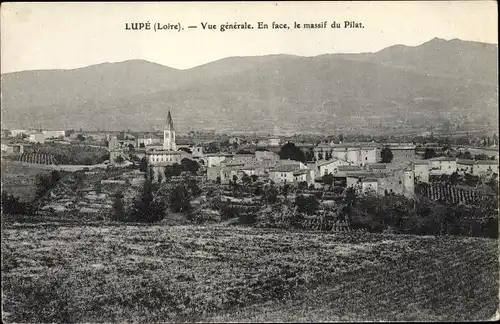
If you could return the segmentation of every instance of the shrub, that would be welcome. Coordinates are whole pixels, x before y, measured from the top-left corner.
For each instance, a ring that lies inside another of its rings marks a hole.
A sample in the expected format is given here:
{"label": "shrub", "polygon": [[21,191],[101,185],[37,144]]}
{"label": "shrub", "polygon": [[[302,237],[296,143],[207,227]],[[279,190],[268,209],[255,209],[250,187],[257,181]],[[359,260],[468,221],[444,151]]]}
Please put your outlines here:
{"label": "shrub", "polygon": [[190,197],[188,187],[187,189],[185,185],[181,184],[173,188],[170,193],[170,208],[176,212],[179,212],[186,211],[190,209]]}
{"label": "shrub", "polygon": [[319,205],[319,203],[315,195],[308,196],[300,195],[296,197],[295,204],[297,207],[297,211],[300,213],[304,213],[310,215],[314,214],[316,211]]}
{"label": "shrub", "polygon": [[9,194],[2,190],[1,197],[1,205],[3,213],[10,214],[28,215],[33,213],[35,209],[33,205],[30,203],[21,202],[18,197],[16,197],[11,194]]}

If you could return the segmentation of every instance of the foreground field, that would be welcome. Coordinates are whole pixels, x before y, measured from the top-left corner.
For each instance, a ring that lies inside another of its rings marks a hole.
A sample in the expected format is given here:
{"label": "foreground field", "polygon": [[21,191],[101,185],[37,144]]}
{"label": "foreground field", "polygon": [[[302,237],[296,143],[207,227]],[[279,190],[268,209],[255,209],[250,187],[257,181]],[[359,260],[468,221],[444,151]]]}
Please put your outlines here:
{"label": "foreground field", "polygon": [[493,318],[498,305],[498,276],[497,241],[487,239],[448,237],[426,237],[360,234],[297,233],[249,228],[186,226],[95,226],[43,224],[4,224],[2,231],[4,318],[5,322],[91,322],[244,321],[420,320],[476,320]]}

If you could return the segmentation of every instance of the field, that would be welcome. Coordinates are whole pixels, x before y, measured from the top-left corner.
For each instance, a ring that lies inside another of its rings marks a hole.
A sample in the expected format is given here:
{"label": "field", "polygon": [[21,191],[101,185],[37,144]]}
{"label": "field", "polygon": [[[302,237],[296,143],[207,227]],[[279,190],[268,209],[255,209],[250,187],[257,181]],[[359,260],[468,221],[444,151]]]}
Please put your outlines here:
{"label": "field", "polygon": [[498,276],[497,241],[487,239],[450,237],[422,237],[398,235],[307,233],[237,227],[209,226],[155,226],[30,224],[4,223],[2,229],[3,316],[5,322],[118,322],[243,321],[426,320],[477,320],[493,318],[498,305]]}
{"label": "field", "polygon": [[35,197],[36,187],[36,174],[48,174],[50,171],[32,166],[28,166],[12,162],[2,159],[1,164],[1,168],[2,174],[1,178],[2,184],[2,190],[19,197],[23,200],[31,200]]}

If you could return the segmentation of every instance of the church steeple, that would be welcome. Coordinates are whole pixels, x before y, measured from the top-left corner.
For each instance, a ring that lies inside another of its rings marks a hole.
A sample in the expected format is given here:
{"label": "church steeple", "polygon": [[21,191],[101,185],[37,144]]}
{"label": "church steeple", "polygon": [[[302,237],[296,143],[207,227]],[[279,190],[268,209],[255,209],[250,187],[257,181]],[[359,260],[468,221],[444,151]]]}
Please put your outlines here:
{"label": "church steeple", "polygon": [[173,122],[170,111],[168,111],[167,119],[166,121],[165,130],[171,130],[173,131],[174,129]]}
{"label": "church steeple", "polygon": [[164,132],[163,150],[176,151],[177,149],[175,141],[175,132],[173,124],[173,122],[170,111],[168,113],[164,131]]}

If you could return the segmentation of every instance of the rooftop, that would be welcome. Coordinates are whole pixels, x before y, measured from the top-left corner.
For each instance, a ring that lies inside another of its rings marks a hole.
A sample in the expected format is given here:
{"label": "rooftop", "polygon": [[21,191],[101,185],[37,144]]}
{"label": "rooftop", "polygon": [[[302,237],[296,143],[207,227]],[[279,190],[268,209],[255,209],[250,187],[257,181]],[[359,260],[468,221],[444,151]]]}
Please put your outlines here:
{"label": "rooftop", "polygon": [[293,172],[298,170],[300,166],[291,164],[286,164],[284,165],[277,166],[269,169],[270,172]]}
{"label": "rooftop", "polygon": [[338,167],[338,171],[361,171],[362,169],[361,167],[357,166],[356,166],[343,165]]}
{"label": "rooftop", "polygon": [[499,163],[499,161],[495,160],[459,160],[458,159],[457,164],[468,165],[498,165]]}
{"label": "rooftop", "polygon": [[372,169],[387,169],[387,165],[383,163],[375,163],[373,164],[368,164],[368,167]]}
{"label": "rooftop", "polygon": [[439,157],[428,159],[431,161],[456,161],[457,159],[452,157],[448,157],[442,156],[443,157]]}
{"label": "rooftop", "polygon": [[295,176],[306,174],[308,173],[308,170],[302,169],[303,170],[298,170],[293,173],[294,177]]}
{"label": "rooftop", "polygon": [[318,167],[325,165],[327,165],[331,163],[333,163],[339,160],[335,158],[333,158],[329,160],[322,160],[317,162],[316,165]]}
{"label": "rooftop", "polygon": [[347,177],[360,178],[367,178],[374,179],[386,177],[386,175],[380,173],[378,174],[366,172],[367,173],[349,173],[345,176]]}

